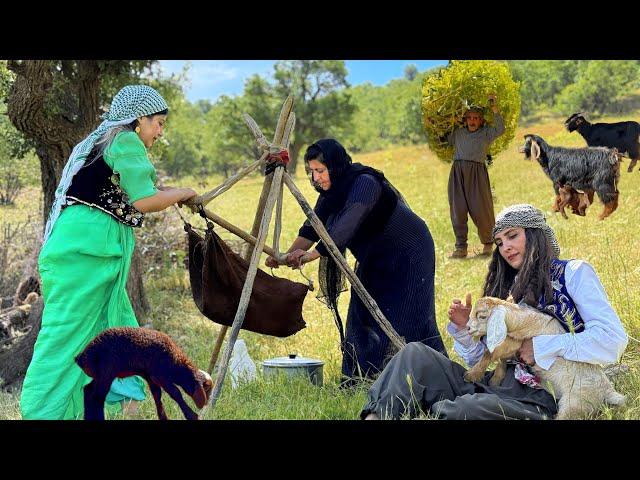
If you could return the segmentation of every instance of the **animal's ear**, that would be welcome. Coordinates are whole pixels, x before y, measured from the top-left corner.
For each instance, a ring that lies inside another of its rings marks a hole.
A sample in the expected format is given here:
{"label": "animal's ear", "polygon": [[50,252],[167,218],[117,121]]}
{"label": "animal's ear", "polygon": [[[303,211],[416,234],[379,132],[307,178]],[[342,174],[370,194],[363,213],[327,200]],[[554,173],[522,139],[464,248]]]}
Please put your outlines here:
{"label": "animal's ear", "polygon": [[198,408],[203,408],[209,399],[212,389],[213,383],[210,375],[206,371],[199,369],[195,376],[195,385],[194,392],[192,396],[194,402]]}
{"label": "animal's ear", "polygon": [[196,382],[196,387],[194,393],[192,397],[196,405],[200,410],[204,407],[207,402],[207,397],[204,388],[200,382]]}
{"label": "animal's ear", "polygon": [[507,333],[507,328],[505,318],[507,311],[505,307],[501,305],[497,305],[492,311],[487,322],[487,347],[490,353],[494,351],[496,347],[502,343],[506,339]]}
{"label": "animal's ear", "polygon": [[539,146],[536,141],[532,139],[531,144],[531,151],[533,156],[536,160],[540,157],[540,153],[541,151]]}

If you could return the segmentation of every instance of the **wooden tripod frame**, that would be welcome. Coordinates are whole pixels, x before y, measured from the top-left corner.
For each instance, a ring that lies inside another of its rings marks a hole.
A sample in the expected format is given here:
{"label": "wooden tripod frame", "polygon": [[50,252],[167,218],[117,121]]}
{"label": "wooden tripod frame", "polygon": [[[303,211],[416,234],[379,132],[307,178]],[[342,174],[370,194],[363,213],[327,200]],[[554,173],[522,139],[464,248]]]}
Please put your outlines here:
{"label": "wooden tripod frame", "polygon": [[[210,406],[214,406],[220,394],[230,358],[247,310],[260,256],[263,251],[281,262],[285,256],[279,253],[279,243],[282,208],[283,185],[287,186],[327,248],[331,256],[345,275],[362,301],[381,328],[399,350],[405,345],[404,340],[398,335],[348,264],[329,235],[326,229],[285,169],[284,164],[278,164],[273,172],[266,175],[251,233],[247,233],[207,209],[203,209],[205,205],[264,163],[271,154],[276,154],[288,149],[290,137],[295,124],[295,115],[293,111],[293,99],[290,95],[282,106],[273,141],[269,144],[254,120],[245,113],[244,118],[263,153],[259,160],[248,166],[210,192],[196,198],[192,204],[203,206],[202,211],[207,218],[250,243],[254,247],[248,249],[244,259],[249,260],[249,267],[234,320],[231,327],[231,333],[224,352],[209,401],[201,411],[198,418],[202,418]],[[229,327],[223,326],[216,341],[209,366],[209,373],[213,371],[223,340]],[[276,206],[276,217],[273,248],[269,248],[265,243],[274,205]]]}

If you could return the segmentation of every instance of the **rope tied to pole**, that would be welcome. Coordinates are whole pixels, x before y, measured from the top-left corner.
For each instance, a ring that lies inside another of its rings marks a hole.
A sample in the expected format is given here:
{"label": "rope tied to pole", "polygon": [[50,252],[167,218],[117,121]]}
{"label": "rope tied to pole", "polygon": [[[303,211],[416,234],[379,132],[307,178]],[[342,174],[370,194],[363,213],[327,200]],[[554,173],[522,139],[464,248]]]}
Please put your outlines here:
{"label": "rope tied to pole", "polygon": [[277,167],[282,167],[286,168],[290,160],[289,153],[287,149],[283,149],[274,153],[270,152],[267,156],[266,160],[267,164],[265,171],[265,175],[269,175],[270,173],[274,172]]}

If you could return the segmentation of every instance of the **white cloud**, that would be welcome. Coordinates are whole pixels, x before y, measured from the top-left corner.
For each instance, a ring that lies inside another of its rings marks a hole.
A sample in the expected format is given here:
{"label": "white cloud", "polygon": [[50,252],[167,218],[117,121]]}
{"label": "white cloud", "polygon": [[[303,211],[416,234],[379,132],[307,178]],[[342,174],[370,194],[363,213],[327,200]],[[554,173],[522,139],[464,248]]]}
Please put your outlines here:
{"label": "white cloud", "polygon": [[223,61],[194,61],[189,72],[189,78],[190,76],[194,88],[199,87],[209,86],[226,82],[236,79],[239,74],[238,68],[227,64]]}
{"label": "white cloud", "polygon": [[181,73],[185,65],[189,63],[189,69],[187,73],[187,83],[184,88],[187,97],[191,102],[200,99],[208,99],[214,101],[221,95],[236,95],[242,93],[245,79],[254,74],[268,75],[272,69],[274,61],[256,60],[191,60],[187,61],[179,60],[160,60],[161,71],[168,75],[174,73]]}

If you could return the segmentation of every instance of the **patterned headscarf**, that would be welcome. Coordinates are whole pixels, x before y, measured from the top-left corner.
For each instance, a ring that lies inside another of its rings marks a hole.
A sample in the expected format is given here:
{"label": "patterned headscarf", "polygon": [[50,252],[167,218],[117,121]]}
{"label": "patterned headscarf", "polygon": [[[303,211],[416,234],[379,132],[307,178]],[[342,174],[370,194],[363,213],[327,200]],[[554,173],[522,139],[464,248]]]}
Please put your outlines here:
{"label": "patterned headscarf", "polygon": [[504,209],[497,215],[495,225],[491,236],[495,239],[495,235],[499,232],[510,227],[533,228],[537,228],[541,229],[547,238],[555,254],[556,258],[560,256],[560,248],[558,244],[556,236],[552,228],[546,223],[546,219],[542,211],[528,204],[516,204]]}
{"label": "patterned headscarf", "polygon": [[85,160],[98,140],[110,129],[117,126],[129,124],[140,117],[154,114],[168,109],[168,105],[159,93],[151,87],[144,85],[129,85],[122,88],[113,99],[109,111],[102,115],[104,121],[91,133],[83,140],[75,146],[64,168],[60,182],[56,190],[53,204],[45,230],[43,240],[43,245],[47,240],[66,200],[66,193],[75,175],[84,164]]}

